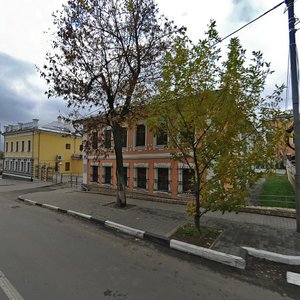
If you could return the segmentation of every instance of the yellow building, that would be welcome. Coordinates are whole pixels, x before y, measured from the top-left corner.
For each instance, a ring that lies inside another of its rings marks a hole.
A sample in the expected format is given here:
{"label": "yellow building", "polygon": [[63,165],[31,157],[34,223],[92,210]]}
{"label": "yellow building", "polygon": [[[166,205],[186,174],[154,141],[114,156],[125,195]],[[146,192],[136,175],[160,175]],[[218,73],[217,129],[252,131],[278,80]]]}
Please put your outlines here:
{"label": "yellow building", "polygon": [[70,123],[65,123],[59,116],[57,120],[42,126],[39,126],[37,118],[28,123],[20,123],[13,125],[4,126],[4,159],[3,178],[8,177],[16,177],[22,179],[27,179],[31,180],[34,178],[45,180],[51,179],[55,173],[66,174],[71,174],[82,175],[82,139],[80,135],[75,133],[74,129]]}

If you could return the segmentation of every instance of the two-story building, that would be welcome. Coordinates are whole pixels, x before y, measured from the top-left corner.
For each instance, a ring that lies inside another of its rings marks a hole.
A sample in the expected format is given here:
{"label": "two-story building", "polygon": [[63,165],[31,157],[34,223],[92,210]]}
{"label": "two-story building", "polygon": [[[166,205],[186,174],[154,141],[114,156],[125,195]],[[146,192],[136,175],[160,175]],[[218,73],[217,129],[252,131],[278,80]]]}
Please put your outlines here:
{"label": "two-story building", "polygon": [[[168,137],[165,133],[159,136],[155,136],[143,122],[139,122],[135,127],[129,127],[124,125],[122,133],[123,147],[123,159],[124,173],[126,185],[129,191],[167,197],[175,199],[191,196],[192,189],[191,185],[192,177],[191,170],[185,163],[179,162],[173,159],[170,149],[167,148]],[[116,188],[116,166],[115,155],[113,149],[113,138],[111,128],[99,125],[99,127],[87,127],[88,120],[83,121],[84,129],[83,144],[90,143],[87,150],[85,146],[85,153],[83,161],[84,168],[83,177],[83,183],[87,185],[88,189],[99,189]]]}
{"label": "two-story building", "polygon": [[32,122],[4,126],[4,155],[3,178],[8,177],[31,180],[35,178],[46,180],[51,178],[56,171],[62,174],[82,174],[82,138],[74,129],[70,123],[63,122],[59,116],[56,121],[43,125],[39,125],[39,119],[33,119]]}

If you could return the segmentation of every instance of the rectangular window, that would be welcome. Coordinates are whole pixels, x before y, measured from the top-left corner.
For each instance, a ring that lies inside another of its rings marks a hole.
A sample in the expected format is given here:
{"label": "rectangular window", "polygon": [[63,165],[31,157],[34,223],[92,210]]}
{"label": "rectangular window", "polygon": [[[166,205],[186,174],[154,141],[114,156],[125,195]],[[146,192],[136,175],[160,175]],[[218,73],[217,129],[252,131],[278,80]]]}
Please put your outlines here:
{"label": "rectangular window", "polygon": [[10,148],[10,152],[13,152],[13,142],[11,142]]}
{"label": "rectangular window", "polygon": [[127,146],[127,128],[123,127],[122,126],[121,131],[122,147],[126,148]]}
{"label": "rectangular window", "polygon": [[168,140],[168,136],[166,132],[162,132],[158,134],[156,140],[156,144],[159,145],[164,146],[162,145],[167,145]]}
{"label": "rectangular window", "polygon": [[162,191],[167,192],[169,191],[168,185],[169,187],[169,169],[167,168],[158,168],[157,171],[157,187],[158,191]]}
{"label": "rectangular window", "polygon": [[67,148],[65,149],[69,149],[67,150],[71,149],[71,144],[67,143],[65,147]]}
{"label": "rectangular window", "polygon": [[19,142],[17,140],[16,145],[16,152],[20,151],[19,150]]}
{"label": "rectangular window", "polygon": [[193,193],[193,184],[194,174],[194,170],[188,169],[182,169],[182,192],[185,193]]}
{"label": "rectangular window", "polygon": [[136,129],[136,146],[145,146],[145,136],[146,132],[145,130],[145,126],[141,124],[142,125],[138,125]]}
{"label": "rectangular window", "polygon": [[65,171],[70,171],[70,162],[65,162]]}
{"label": "rectangular window", "polygon": [[147,185],[147,181],[146,176],[147,172],[146,168],[142,167],[138,167],[140,168],[137,168],[136,172],[137,176],[137,186],[138,188],[142,188],[146,189]]}
{"label": "rectangular window", "polygon": [[92,181],[94,182],[98,182],[98,166],[92,166]]}
{"label": "rectangular window", "polygon": [[6,142],[6,152],[8,152],[8,142]]}
{"label": "rectangular window", "polygon": [[111,130],[105,130],[104,133],[104,146],[106,149],[110,149],[111,147],[111,139],[112,137]]}
{"label": "rectangular window", "polygon": [[24,162],[21,162],[21,170],[20,171],[24,172]]}
{"label": "rectangular window", "polygon": [[27,149],[29,153],[31,150],[31,142],[32,141],[28,140],[28,144]]}
{"label": "rectangular window", "polygon": [[22,140],[22,150],[20,151],[24,152],[25,144],[24,140],[23,142]]}
{"label": "rectangular window", "polygon": [[110,167],[105,167],[103,168],[104,172],[103,177],[103,183],[106,184],[111,184],[111,183],[112,167],[108,166]]}
{"label": "rectangular window", "polygon": [[98,132],[93,132],[92,135],[92,149],[97,150],[98,148]]}
{"label": "rectangular window", "polygon": [[27,162],[27,173],[30,173],[30,162]]}

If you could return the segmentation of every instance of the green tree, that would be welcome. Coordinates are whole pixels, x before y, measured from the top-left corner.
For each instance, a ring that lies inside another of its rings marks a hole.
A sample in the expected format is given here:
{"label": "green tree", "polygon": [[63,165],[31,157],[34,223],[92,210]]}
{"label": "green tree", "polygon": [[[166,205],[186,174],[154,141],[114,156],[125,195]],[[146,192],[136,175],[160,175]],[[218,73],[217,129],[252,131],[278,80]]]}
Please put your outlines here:
{"label": "green tree", "polygon": [[178,38],[172,50],[168,52],[163,68],[162,79],[157,85],[158,93],[149,106],[149,124],[157,134],[166,130],[169,137],[169,146],[173,151],[173,158],[188,165],[193,175],[192,191],[196,200],[188,206],[188,210],[194,217],[195,225],[200,231],[200,216],[209,211],[237,211],[243,204],[250,185],[256,181],[261,174],[255,171],[255,166],[262,166],[268,170],[274,167],[275,143],[277,135],[272,122],[278,112],[278,104],[281,99],[280,95],[283,87],[278,87],[270,97],[262,97],[267,76],[272,73],[270,69],[270,64],[265,62],[260,52],[253,52],[251,62],[246,64],[245,50],[241,46],[237,37],[230,40],[227,57],[223,62],[218,47],[219,38],[214,20],[212,21],[206,34],[206,38],[199,41],[196,45],[192,44],[186,36]]}
{"label": "green tree", "polygon": [[69,0],[61,12],[57,12],[53,15],[55,28],[52,37],[52,50],[46,56],[47,62],[39,73],[47,82],[49,87],[46,93],[49,97],[63,97],[69,107],[73,106],[76,108],[99,107],[102,122],[111,128],[113,134],[114,148],[116,159],[117,193],[117,206],[126,206],[126,200],[123,170],[122,141],[122,123],[129,117],[132,112],[137,113],[153,92],[153,83],[156,82],[166,49],[172,44],[172,35],[181,31],[164,17],[159,15],[158,8],[153,0]]}

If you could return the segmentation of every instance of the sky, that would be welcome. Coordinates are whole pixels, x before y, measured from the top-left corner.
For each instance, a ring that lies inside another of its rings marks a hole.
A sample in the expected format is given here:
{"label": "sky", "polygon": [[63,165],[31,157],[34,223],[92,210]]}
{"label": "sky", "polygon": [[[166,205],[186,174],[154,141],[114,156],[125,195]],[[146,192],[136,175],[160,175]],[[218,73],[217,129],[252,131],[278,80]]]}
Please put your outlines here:
{"label": "sky", "polygon": [[[50,48],[49,36],[45,34],[46,30],[52,26],[52,12],[60,8],[67,0],[13,0],[2,3],[0,13],[0,122],[2,126],[19,122],[29,122],[34,118],[40,119],[40,125],[55,120],[60,113],[66,113],[65,103],[60,99],[48,99],[44,94],[46,87],[45,83],[39,76],[35,66],[42,66],[45,61],[45,54]],[[186,26],[190,37],[194,42],[203,37],[210,19],[217,20],[217,28],[222,38],[281,2],[280,0],[212,0],[208,1],[200,0],[157,0],[160,9],[169,19],[173,19],[178,26]],[[288,27],[286,6],[283,5],[235,35],[240,37],[243,46],[249,55],[254,50],[259,50],[263,52],[266,61],[271,62],[274,73],[267,83],[266,91],[271,91],[275,84],[287,83],[288,49]],[[300,17],[300,3],[296,0],[295,7],[296,16]],[[283,107],[291,108],[291,97],[287,94],[287,104],[283,102]],[[222,48],[226,51],[227,40],[222,43]],[[298,32],[296,38],[300,39]]]}

